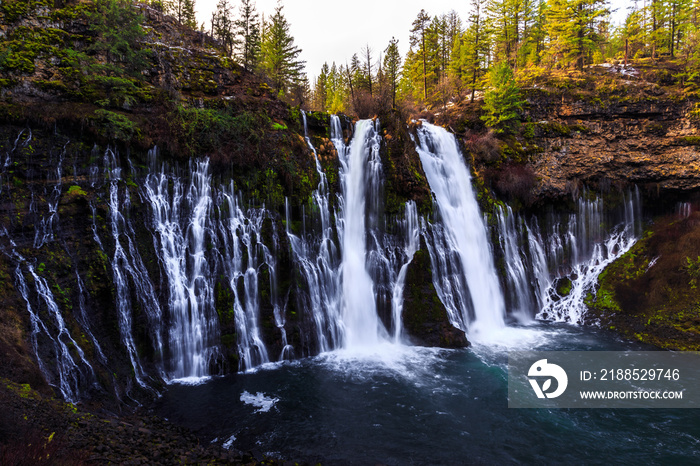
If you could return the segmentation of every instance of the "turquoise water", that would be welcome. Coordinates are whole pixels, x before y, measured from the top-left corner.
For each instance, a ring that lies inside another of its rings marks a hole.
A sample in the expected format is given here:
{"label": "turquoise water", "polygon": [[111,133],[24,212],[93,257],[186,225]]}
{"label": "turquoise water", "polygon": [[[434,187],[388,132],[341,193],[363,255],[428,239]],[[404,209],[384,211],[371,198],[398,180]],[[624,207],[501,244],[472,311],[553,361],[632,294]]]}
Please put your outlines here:
{"label": "turquoise water", "polygon": [[193,429],[204,441],[214,441],[242,451],[256,449],[273,456],[326,464],[384,464],[388,465],[554,463],[592,463],[697,464],[700,458],[700,416],[696,410],[622,409],[508,409],[507,404],[507,356],[509,350],[649,350],[598,330],[566,325],[540,324],[524,328],[511,328],[487,343],[478,343],[466,350],[443,350],[384,344],[362,353],[334,352],[299,361],[268,365],[253,372],[215,379],[198,386],[171,385],[158,404],[159,413],[172,421]]}

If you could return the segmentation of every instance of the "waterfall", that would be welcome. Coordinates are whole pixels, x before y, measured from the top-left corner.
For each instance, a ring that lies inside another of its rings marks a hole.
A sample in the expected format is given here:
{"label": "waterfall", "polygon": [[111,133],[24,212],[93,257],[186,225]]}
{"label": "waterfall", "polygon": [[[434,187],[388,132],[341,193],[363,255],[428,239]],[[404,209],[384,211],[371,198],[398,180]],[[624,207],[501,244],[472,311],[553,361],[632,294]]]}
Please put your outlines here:
{"label": "waterfall", "polygon": [[[342,288],[340,280],[340,252],[334,239],[335,235],[332,224],[327,179],[318,159],[316,151],[308,137],[305,114],[303,114],[304,129],[307,143],[315,157],[316,169],[320,180],[316,190],[312,193],[312,200],[319,218],[318,227],[307,235],[304,227],[298,236],[292,232],[291,206],[286,201],[286,233],[290,243],[295,266],[304,286],[297,291],[297,307],[310,313],[315,333],[314,337],[318,352],[326,352],[338,347],[342,344],[344,329],[341,317],[341,294]],[[337,147],[342,146],[342,134],[338,117],[331,116],[331,136]]]}
{"label": "waterfall", "polygon": [[[506,291],[510,313],[521,322],[529,320],[539,309],[536,291],[531,285],[530,279],[533,275],[533,271],[528,269],[528,264],[533,262],[524,255],[528,250],[529,231],[522,227],[520,218],[515,216],[509,206],[498,206],[496,213],[498,224],[498,233],[499,242],[504,254],[503,258],[505,273]],[[527,233],[527,237],[523,237],[523,233]]]}
{"label": "waterfall", "polygon": [[400,343],[402,334],[402,317],[404,297],[404,286],[408,267],[414,255],[420,247],[420,235],[421,227],[415,202],[409,200],[405,207],[405,218],[404,222],[405,242],[403,248],[405,259],[393,284],[392,301],[393,339],[395,343]]}
{"label": "waterfall", "polygon": [[429,247],[433,269],[435,286],[452,319],[454,325],[473,336],[479,334],[486,335],[505,326],[505,307],[486,230],[471,184],[471,177],[453,136],[444,129],[424,122],[417,132],[419,141],[416,147],[438,208],[443,227],[433,228],[432,243]]}
{"label": "waterfall", "polygon": [[[603,205],[600,199],[586,202],[580,200],[578,213],[571,216],[566,234],[569,244],[570,250],[567,262],[570,264],[567,272],[558,274],[554,277],[569,277],[571,284],[570,290],[566,296],[560,297],[552,285],[548,291],[548,298],[537,315],[538,318],[559,321],[581,323],[587,311],[585,300],[588,293],[594,293],[598,278],[605,268],[629,250],[635,243],[641,230],[641,219],[639,213],[641,209],[640,196],[630,193],[631,205],[626,201],[623,205],[623,221],[606,232],[597,228],[593,229],[595,234],[591,236],[591,230],[582,228],[581,225],[592,226],[592,220],[604,225],[598,207],[591,208],[597,204]],[[558,270],[566,269],[558,262]],[[575,236],[577,231],[581,236]]]}
{"label": "waterfall", "polygon": [[[46,216],[42,216],[41,221],[36,225],[35,230],[34,248],[38,249],[54,239],[54,230],[58,225],[58,205],[61,198],[62,182],[62,166],[68,142],[63,147],[56,164],[55,181],[50,194],[46,195],[48,208],[48,212]],[[34,194],[32,191],[32,201],[30,205],[30,211],[34,210],[36,214],[36,205],[34,201]],[[31,139],[31,131],[29,138],[25,142],[25,146]]]}
{"label": "waterfall", "polygon": [[[77,402],[81,396],[81,389],[89,383],[93,385],[97,384],[95,372],[93,368],[87,360],[83,350],[71,335],[46,280],[39,276],[34,266],[26,261],[24,257],[13,251],[13,256],[19,263],[15,270],[15,283],[18,291],[26,304],[27,310],[30,316],[32,345],[39,368],[49,384],[55,386],[67,402]],[[20,263],[25,265],[34,285],[34,290],[38,298],[38,307],[33,306],[30,297],[28,284],[24,277]],[[40,344],[43,349],[53,356],[54,361],[49,363],[40,356]],[[41,315],[43,311],[48,314],[50,321],[46,322]]]}
{"label": "waterfall", "polygon": [[377,223],[377,191],[381,178],[381,164],[379,158],[379,134],[372,121],[362,120],[357,122],[351,144],[348,148],[337,135],[333,139],[339,155],[342,191],[337,227],[342,247],[341,277],[342,287],[342,299],[341,312],[345,330],[345,347],[355,349],[376,346],[387,332],[378,318],[374,283],[367,269],[367,227]]}
{"label": "waterfall", "polygon": [[[133,309],[131,283],[134,287],[133,293],[140,307],[147,315],[150,333],[155,354],[162,357],[163,353],[163,345],[161,337],[162,313],[152,284],[137,248],[133,229],[128,218],[122,212],[130,207],[130,199],[127,191],[120,196],[121,169],[117,162],[116,155],[108,148],[104,157],[106,175],[109,179],[109,205],[110,211],[109,220],[114,246],[114,253],[111,261],[113,280],[116,291],[116,303],[120,334],[133,368],[136,382],[143,388],[147,388],[146,375],[141,364],[133,334]],[[123,242],[127,243],[125,248]]]}
{"label": "waterfall", "polygon": [[675,207],[675,215],[681,218],[686,218],[690,216],[692,212],[692,204],[689,202],[678,202]]}
{"label": "waterfall", "polygon": [[235,194],[232,181],[228,190],[221,189],[220,223],[224,240],[224,268],[234,299],[234,318],[238,335],[239,367],[241,371],[255,367],[270,360],[260,333],[260,303],[258,273],[263,264],[268,266],[272,282],[271,287],[274,297],[274,261],[268,249],[263,243],[261,237],[262,225],[266,215],[264,209],[250,209],[245,213],[241,207],[242,202]]}
{"label": "waterfall", "polygon": [[[581,198],[577,200],[577,211],[572,214],[548,214],[546,231],[541,231],[536,218],[527,221],[516,214],[508,207],[497,209],[497,234],[506,272],[504,280],[509,310],[520,320],[528,320],[535,316],[541,319],[580,323],[586,314],[585,297],[594,292],[598,277],[604,268],[630,249],[641,232],[641,198],[638,188],[623,193],[622,203],[617,209],[605,210],[601,199],[584,190]],[[562,279],[570,280],[570,286],[564,296],[559,296],[556,285]]]}
{"label": "waterfall", "polygon": [[[208,244],[216,244],[211,231],[210,220],[212,209],[211,181],[208,172],[208,161],[193,162],[190,168],[191,177],[189,185],[186,189],[180,178],[167,176],[164,168],[158,173],[149,173],[144,184],[145,194],[152,207],[153,218],[152,222],[156,235],[157,252],[168,281],[168,309],[170,316],[169,341],[170,358],[169,365],[169,376],[173,379],[200,378],[208,375],[210,359],[216,348],[213,342],[217,335],[217,321],[214,315],[214,294],[210,268],[205,255]],[[172,193],[168,188],[172,182]]]}

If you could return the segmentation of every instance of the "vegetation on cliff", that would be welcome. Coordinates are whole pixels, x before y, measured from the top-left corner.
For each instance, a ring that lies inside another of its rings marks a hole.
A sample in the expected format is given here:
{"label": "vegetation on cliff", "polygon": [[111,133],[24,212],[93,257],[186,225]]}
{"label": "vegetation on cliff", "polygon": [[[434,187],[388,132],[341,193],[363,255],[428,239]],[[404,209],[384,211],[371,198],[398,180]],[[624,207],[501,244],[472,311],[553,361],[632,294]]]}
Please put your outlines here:
{"label": "vegetation on cliff", "polygon": [[687,351],[700,351],[700,294],[697,289],[700,284],[700,212],[693,212],[687,217],[669,216],[660,219],[631,250],[607,268],[599,278],[600,285],[596,293],[588,296],[586,301],[591,310],[589,315],[591,320],[631,338],[663,348]]}

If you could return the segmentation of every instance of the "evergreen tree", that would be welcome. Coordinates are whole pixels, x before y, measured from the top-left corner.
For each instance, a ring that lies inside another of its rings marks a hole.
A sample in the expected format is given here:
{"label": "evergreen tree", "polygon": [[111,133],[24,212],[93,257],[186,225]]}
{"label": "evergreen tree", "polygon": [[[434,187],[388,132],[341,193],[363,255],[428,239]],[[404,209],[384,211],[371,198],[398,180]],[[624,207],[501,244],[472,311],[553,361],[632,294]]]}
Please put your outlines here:
{"label": "evergreen tree", "polygon": [[427,75],[428,71],[427,66],[427,60],[426,39],[430,22],[430,16],[422,9],[412,24],[412,28],[410,32],[410,47],[417,47],[417,54],[422,61],[423,94],[423,98],[427,101],[428,95],[428,90]]}
{"label": "evergreen tree", "polygon": [[488,32],[484,20],[484,9],[486,0],[472,0],[472,13],[469,18],[469,25],[467,29],[456,46],[453,54],[452,67],[453,71],[463,82],[468,83],[471,93],[470,101],[474,102],[475,92],[486,68],[489,53]]}
{"label": "evergreen tree", "polygon": [[316,79],[314,86],[313,97],[313,106],[320,111],[327,111],[327,102],[329,91],[328,87],[330,70],[328,64],[324,62],[319,75]]}
{"label": "evergreen tree", "polygon": [[514,64],[513,56],[516,45],[517,24],[515,22],[516,13],[513,9],[514,2],[510,0],[489,0],[486,6],[486,13],[489,19],[490,27],[493,32],[494,47],[498,60],[507,60],[509,63]]}
{"label": "evergreen tree", "polygon": [[[141,48],[140,42],[145,35],[142,25],[143,17],[128,0],[94,0],[95,10],[88,15],[90,28],[97,36],[89,50],[105,54],[108,65],[102,67],[107,75],[114,76],[120,75],[123,68],[131,72],[134,76],[141,77],[140,71],[146,66],[148,51]],[[119,63],[126,66],[114,65]]]}
{"label": "evergreen tree", "polygon": [[486,126],[492,127],[498,132],[512,132],[520,121],[520,112],[524,103],[520,91],[513,76],[512,70],[506,61],[502,61],[493,68],[489,73],[489,88],[485,94],[484,101],[484,110],[487,113],[480,118],[485,121]]}
{"label": "evergreen tree", "polygon": [[328,111],[332,113],[338,113],[346,110],[346,102],[348,95],[348,91],[343,74],[342,67],[339,70],[334,61],[331,67],[328,75],[326,87],[327,87],[326,103]]}
{"label": "evergreen tree", "polygon": [[598,27],[609,11],[603,7],[604,0],[550,0],[547,12],[547,31],[549,35],[550,43],[549,55],[552,62],[567,66],[573,63],[579,69],[583,69],[584,64],[590,56],[592,51],[602,38],[598,35]]}
{"label": "evergreen tree", "polygon": [[669,52],[672,59],[679,47],[679,43],[687,28],[690,14],[690,0],[668,0],[667,8],[668,14]]}
{"label": "evergreen tree", "polygon": [[370,96],[374,95],[373,94],[373,70],[372,55],[373,51],[368,43],[361,51],[363,60],[361,67],[361,72],[363,88],[368,91]]}
{"label": "evergreen tree", "polygon": [[228,0],[219,0],[212,19],[212,30],[215,38],[217,38],[222,44],[227,55],[232,56],[235,43],[235,37],[233,28],[234,24],[232,13],[232,7]]}
{"label": "evergreen tree", "polygon": [[392,99],[392,108],[396,108],[396,95],[399,82],[401,65],[401,57],[398,45],[398,40],[392,37],[392,39],[385,50],[383,65],[389,86]]}
{"label": "evergreen tree", "polygon": [[240,63],[246,70],[251,71],[255,70],[258,64],[261,46],[260,25],[253,0],[241,0],[239,19],[235,21],[236,32],[239,38],[239,48],[238,59]]}
{"label": "evergreen tree", "polygon": [[638,55],[643,54],[646,41],[646,32],[644,29],[644,10],[635,9],[627,15],[624,25],[621,28],[621,36],[620,47],[626,61]]}
{"label": "evergreen tree", "polygon": [[166,13],[175,17],[179,23],[197,30],[197,24],[195,8],[195,0],[167,0],[163,2],[165,7]]}
{"label": "evergreen tree", "polygon": [[261,65],[262,69],[272,81],[276,92],[282,96],[288,92],[292,85],[299,85],[305,78],[303,73],[304,61],[297,59],[302,50],[294,44],[294,39],[290,32],[289,24],[282,12],[283,6],[279,3],[270,21],[264,28],[261,46]]}

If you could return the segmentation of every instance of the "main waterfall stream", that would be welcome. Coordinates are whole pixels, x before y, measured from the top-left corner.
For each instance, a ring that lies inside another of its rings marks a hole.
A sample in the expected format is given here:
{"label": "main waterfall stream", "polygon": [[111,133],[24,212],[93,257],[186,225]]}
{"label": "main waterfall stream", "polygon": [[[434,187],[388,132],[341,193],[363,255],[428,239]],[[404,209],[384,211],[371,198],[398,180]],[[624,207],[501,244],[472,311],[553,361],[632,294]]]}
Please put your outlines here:
{"label": "main waterfall stream", "polygon": [[[265,363],[243,373],[214,379],[200,386],[172,385],[159,402],[158,411],[172,421],[190,427],[204,439],[233,449],[256,450],[275,456],[322,464],[409,464],[612,463],[690,463],[700,452],[700,424],[692,411],[640,410],[508,409],[507,404],[507,356],[509,350],[648,350],[593,327],[578,326],[586,312],[582,297],[594,290],[597,277],[604,267],[629,249],[641,232],[641,203],[638,191],[631,190],[618,210],[606,211],[599,199],[585,192],[572,215],[550,214],[537,218],[521,218],[507,207],[499,207],[489,223],[478,209],[467,167],[452,135],[425,122],[417,132],[417,149],[435,199],[435,219],[419,219],[414,203],[407,204],[402,239],[390,239],[377,228],[376,179],[382,175],[377,151],[378,131],[374,122],[358,122],[351,143],[345,145],[337,116],[332,118],[332,138],[340,156],[342,189],[337,212],[331,212],[326,178],[316,160],[321,180],[313,199],[322,229],[315,235],[287,232],[300,276],[308,289],[299,299],[312,313],[320,355],[297,360]],[[418,248],[421,234],[430,254],[434,285],[453,325],[466,331],[473,344],[469,349],[451,350],[410,346],[402,335],[401,312],[406,267]],[[386,288],[393,297],[390,329],[378,316],[377,295]],[[553,284],[563,277],[571,277],[571,294],[559,297]],[[499,281],[496,262],[501,259],[505,273]],[[336,216],[337,247],[330,221]]]}

